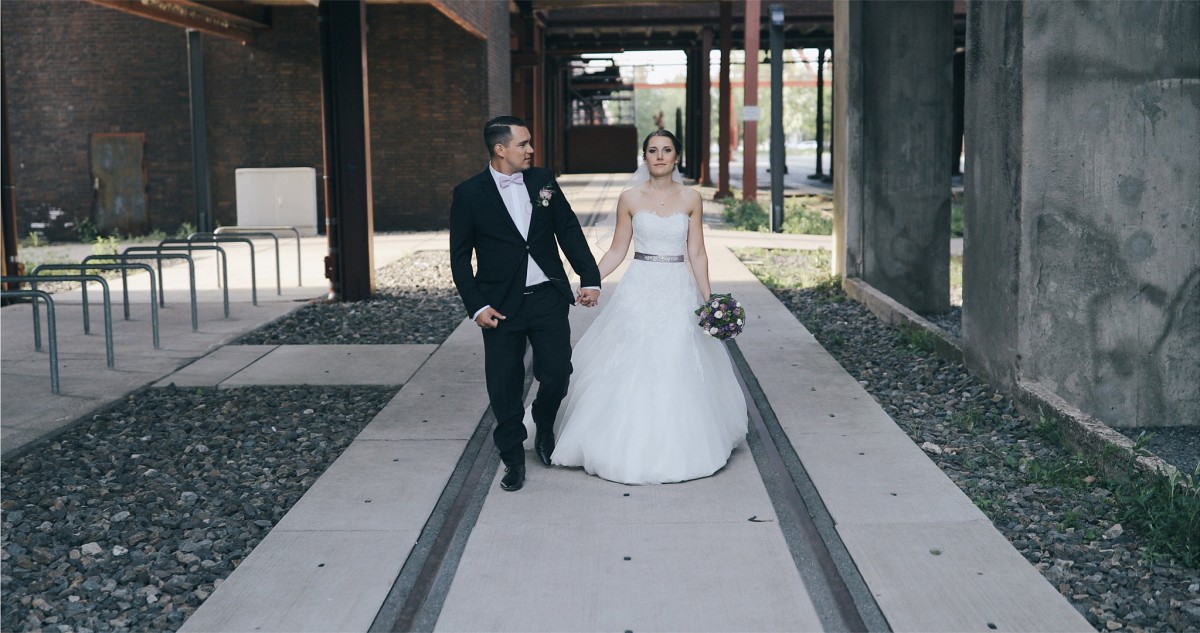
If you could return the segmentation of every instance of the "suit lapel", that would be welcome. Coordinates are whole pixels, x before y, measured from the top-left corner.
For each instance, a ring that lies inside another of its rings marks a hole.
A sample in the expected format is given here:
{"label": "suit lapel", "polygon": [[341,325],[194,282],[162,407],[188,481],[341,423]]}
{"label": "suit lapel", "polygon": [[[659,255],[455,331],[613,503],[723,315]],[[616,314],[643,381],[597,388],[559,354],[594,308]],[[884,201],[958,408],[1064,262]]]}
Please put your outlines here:
{"label": "suit lapel", "polygon": [[539,181],[537,177],[531,177],[530,170],[526,170],[525,184],[531,205],[531,210],[530,229],[529,233],[532,237],[534,224],[541,216],[544,209],[539,203],[539,199],[538,194],[542,185]]}
{"label": "suit lapel", "polygon": [[511,229],[517,237],[522,239],[520,232],[507,208],[489,169],[485,169],[480,176],[478,180],[478,184],[483,191],[485,198],[494,206],[493,213],[497,215],[500,222]]}

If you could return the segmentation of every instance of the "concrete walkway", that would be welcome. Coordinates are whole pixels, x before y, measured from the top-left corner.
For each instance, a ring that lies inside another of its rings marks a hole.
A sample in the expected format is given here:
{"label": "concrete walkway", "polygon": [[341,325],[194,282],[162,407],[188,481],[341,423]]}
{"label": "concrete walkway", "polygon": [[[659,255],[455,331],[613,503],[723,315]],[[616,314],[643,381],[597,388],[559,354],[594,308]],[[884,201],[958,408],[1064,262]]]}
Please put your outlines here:
{"label": "concrete walkway", "polygon": [[[940,631],[1091,630],[1084,618],[1034,569],[728,249],[741,244],[812,247],[813,238],[711,231],[708,246],[713,287],[739,296],[753,317],[733,350],[745,381],[754,423],[748,443],[736,449],[727,467],[712,477],[682,484],[642,487],[615,485],[574,470],[542,468],[531,455],[527,486],[517,494],[499,491],[477,328],[466,319],[440,346],[227,346],[223,344],[324,292],[318,273],[324,243],[305,241],[305,286],[278,297],[259,288],[260,307],[249,306],[246,279],[229,281],[235,300],[229,321],[222,319],[218,292],[203,291],[201,332],[192,333],[177,289],[168,294],[162,352],[149,347],[145,289],[137,292],[135,320],[120,325],[116,370],[105,370],[100,337],[79,335],[78,308],[61,292],[60,349],[78,355],[63,379],[63,396],[50,396],[44,355],[32,352],[27,306],[3,309],[3,443],[24,443],[142,385],[334,384],[387,381],[404,387],[183,627],[187,631],[362,631],[401,628],[425,630],[669,630],[756,631],[843,630],[854,616],[870,630]],[[564,177],[564,190],[581,213],[610,208],[617,192],[611,177]],[[446,234],[377,237],[377,266],[418,248],[446,248]],[[572,309],[573,334],[578,339],[597,311]],[[214,288],[211,262],[198,266],[203,288]],[[9,398],[13,384],[32,397]]]}

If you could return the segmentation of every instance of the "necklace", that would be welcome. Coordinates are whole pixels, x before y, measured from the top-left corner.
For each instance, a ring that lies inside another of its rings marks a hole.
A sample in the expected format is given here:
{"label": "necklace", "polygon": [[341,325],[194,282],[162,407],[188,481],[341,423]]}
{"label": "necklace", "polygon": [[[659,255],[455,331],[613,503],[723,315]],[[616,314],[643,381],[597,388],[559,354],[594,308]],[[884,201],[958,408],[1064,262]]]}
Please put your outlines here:
{"label": "necklace", "polygon": [[[660,206],[665,206],[665,199],[670,196],[672,192],[669,190],[660,197]],[[655,191],[652,187],[647,187],[648,191],[653,192]],[[657,195],[656,193],[652,193],[652,195]]]}

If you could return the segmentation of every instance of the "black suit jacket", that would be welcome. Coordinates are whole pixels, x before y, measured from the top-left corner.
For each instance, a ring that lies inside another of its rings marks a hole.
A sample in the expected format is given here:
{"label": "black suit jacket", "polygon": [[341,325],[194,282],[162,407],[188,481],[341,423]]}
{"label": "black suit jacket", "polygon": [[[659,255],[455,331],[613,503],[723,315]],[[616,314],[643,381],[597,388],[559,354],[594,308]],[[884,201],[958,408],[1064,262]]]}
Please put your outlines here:
{"label": "black suit jacket", "polygon": [[[531,168],[524,172],[525,185],[533,206],[527,240],[523,238],[507,210],[498,188],[488,169],[456,186],[453,193],[450,222],[450,249],[453,280],[470,316],[488,304],[506,316],[521,305],[530,255],[568,302],[574,303],[574,298],[559,252],[560,246],[584,286],[600,287],[600,276],[596,263],[574,213],[549,169]],[[545,188],[551,192],[549,206],[541,206],[539,194]],[[477,255],[478,272],[473,272],[471,262],[472,250]]]}

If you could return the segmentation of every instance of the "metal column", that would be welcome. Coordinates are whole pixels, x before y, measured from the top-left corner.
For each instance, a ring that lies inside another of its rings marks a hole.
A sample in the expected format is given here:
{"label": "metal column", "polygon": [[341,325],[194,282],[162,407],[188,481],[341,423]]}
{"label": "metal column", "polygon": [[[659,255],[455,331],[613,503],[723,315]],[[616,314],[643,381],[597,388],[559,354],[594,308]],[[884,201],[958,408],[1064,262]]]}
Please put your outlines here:
{"label": "metal column", "polygon": [[729,198],[732,194],[730,188],[730,165],[732,149],[731,142],[731,128],[733,124],[730,72],[730,54],[732,47],[732,5],[730,0],[723,0],[720,4],[720,32],[719,43],[721,54],[719,82],[718,141],[718,187],[714,197],[718,199]]}
{"label": "metal column", "polygon": [[373,266],[373,210],[371,182],[367,77],[366,24],[366,5],[363,0],[325,1],[319,5],[319,23],[321,43],[324,145],[324,173],[327,229],[329,252],[326,258],[326,277],[331,280],[330,299],[349,301],[370,299],[374,291]]}
{"label": "metal column", "polygon": [[759,0],[746,0],[745,13],[745,66],[743,119],[744,123],[743,140],[743,200],[756,201],[757,193],[757,122],[759,118],[759,111],[757,95],[758,85],[758,54],[761,24],[761,4]]}
{"label": "metal column", "polygon": [[196,231],[211,232],[215,223],[212,218],[211,193],[208,153],[206,99],[202,40],[200,31],[189,29],[187,33],[187,42],[192,151],[194,190],[195,220]]}
{"label": "metal column", "polygon": [[808,176],[809,179],[821,179],[823,175],[824,124],[824,83],[825,47],[821,46],[818,50],[816,85],[817,106],[816,119],[816,171]]}
{"label": "metal column", "polygon": [[783,126],[783,37],[784,7],[780,4],[772,4],[770,8],[771,95],[771,128],[770,139],[771,189],[771,227],[773,232],[781,233],[784,217],[784,203],[785,145]]}

